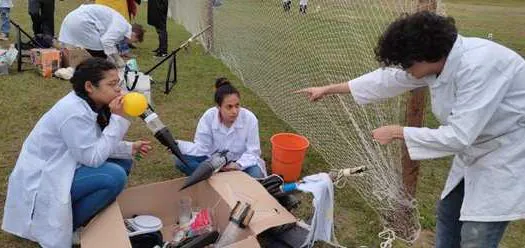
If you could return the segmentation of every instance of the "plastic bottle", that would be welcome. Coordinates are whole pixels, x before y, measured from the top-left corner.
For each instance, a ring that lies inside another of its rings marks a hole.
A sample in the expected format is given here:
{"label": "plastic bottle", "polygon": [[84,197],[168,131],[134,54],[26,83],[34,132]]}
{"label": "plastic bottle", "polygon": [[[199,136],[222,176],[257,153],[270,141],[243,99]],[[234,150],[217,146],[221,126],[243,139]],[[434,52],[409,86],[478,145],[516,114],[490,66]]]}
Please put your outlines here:
{"label": "plastic bottle", "polygon": [[250,204],[246,203],[242,203],[238,201],[232,211],[229,219],[230,221],[227,226],[225,230],[221,235],[220,239],[215,245],[216,248],[224,247],[239,241],[239,238],[242,233],[244,228],[248,226],[254,214],[254,210],[252,209]]}

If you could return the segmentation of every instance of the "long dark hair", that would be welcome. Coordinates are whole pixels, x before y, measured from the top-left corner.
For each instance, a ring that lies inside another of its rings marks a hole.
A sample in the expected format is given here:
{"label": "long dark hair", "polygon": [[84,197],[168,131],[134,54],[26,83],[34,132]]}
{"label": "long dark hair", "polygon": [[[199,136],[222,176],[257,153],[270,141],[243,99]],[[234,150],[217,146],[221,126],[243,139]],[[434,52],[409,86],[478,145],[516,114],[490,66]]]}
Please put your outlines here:
{"label": "long dark hair", "polygon": [[216,79],[215,86],[216,91],[215,92],[214,99],[218,106],[221,106],[226,95],[235,94],[240,98],[240,94],[238,90],[233,86],[227,78],[223,77]]}
{"label": "long dark hair", "polygon": [[99,83],[104,77],[105,72],[112,70],[117,70],[116,66],[112,63],[104,59],[100,58],[92,57],[94,58],[89,58],[81,62],[75,69],[73,76],[70,80],[74,91],[75,91],[76,95],[85,100],[94,112],[98,114],[97,118],[97,122],[102,130],[108,125],[111,114],[109,106],[104,106],[101,108],[97,108],[94,101],[90,98],[89,99],[88,93],[85,88],[85,83],[89,80],[94,87],[99,87]]}

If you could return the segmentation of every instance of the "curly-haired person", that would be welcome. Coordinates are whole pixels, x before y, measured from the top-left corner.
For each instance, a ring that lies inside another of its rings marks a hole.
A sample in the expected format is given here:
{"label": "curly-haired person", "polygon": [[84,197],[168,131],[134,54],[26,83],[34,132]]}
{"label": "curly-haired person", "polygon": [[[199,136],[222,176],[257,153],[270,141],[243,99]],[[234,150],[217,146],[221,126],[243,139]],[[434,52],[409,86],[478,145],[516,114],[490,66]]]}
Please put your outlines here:
{"label": "curly-haired person", "polygon": [[414,14],[402,16],[391,24],[379,39],[375,53],[377,59],[383,67],[344,83],[303,89],[299,91],[306,94],[312,102],[331,94],[350,93],[358,104],[366,104],[396,96],[413,89],[428,86],[430,91],[432,110],[441,124],[438,128],[421,128],[392,125],[380,127],[372,132],[373,138],[382,144],[388,144],[397,139],[405,141],[411,160],[431,159],[453,155],[454,157],[447,181],[437,208],[436,248],[465,247],[497,247],[509,222],[525,218],[525,144],[522,140],[525,135],[525,60],[518,54],[503,46],[488,40],[464,37],[458,34],[453,19],[428,12],[419,12]]}

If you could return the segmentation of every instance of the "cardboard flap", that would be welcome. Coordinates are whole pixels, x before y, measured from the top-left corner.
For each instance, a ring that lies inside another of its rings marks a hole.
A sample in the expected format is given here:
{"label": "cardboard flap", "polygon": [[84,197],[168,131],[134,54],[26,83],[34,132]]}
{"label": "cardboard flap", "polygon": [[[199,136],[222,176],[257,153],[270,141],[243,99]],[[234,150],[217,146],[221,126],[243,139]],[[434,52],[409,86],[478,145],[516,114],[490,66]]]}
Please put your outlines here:
{"label": "cardboard flap", "polygon": [[109,248],[111,247],[132,248],[124,224],[119,206],[116,201],[94,217],[82,232],[81,235],[81,248]]}
{"label": "cardboard flap", "polygon": [[260,246],[256,237],[254,236],[249,236],[249,237],[243,240],[237,242],[233,244],[226,247],[227,248],[244,248],[248,247],[253,248],[260,248]]}
{"label": "cardboard flap", "polygon": [[269,228],[295,222],[296,220],[294,216],[282,206],[278,202],[274,197],[270,195],[264,187],[258,182],[245,173],[238,171],[231,172],[225,172],[216,174],[208,180],[210,184],[221,196],[232,209],[238,200],[250,203],[255,211],[255,213],[248,227],[256,234],[263,232]]}

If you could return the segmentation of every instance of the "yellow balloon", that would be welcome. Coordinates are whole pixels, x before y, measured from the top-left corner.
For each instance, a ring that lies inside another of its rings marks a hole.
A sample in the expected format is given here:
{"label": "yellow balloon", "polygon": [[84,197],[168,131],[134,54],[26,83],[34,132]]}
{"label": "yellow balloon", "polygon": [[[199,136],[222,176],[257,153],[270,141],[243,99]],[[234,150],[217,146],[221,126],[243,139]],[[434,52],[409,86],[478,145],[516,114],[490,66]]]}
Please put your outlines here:
{"label": "yellow balloon", "polygon": [[138,116],[145,112],[148,106],[148,103],[146,97],[142,94],[135,92],[130,92],[123,97],[123,109],[126,114],[130,116]]}

